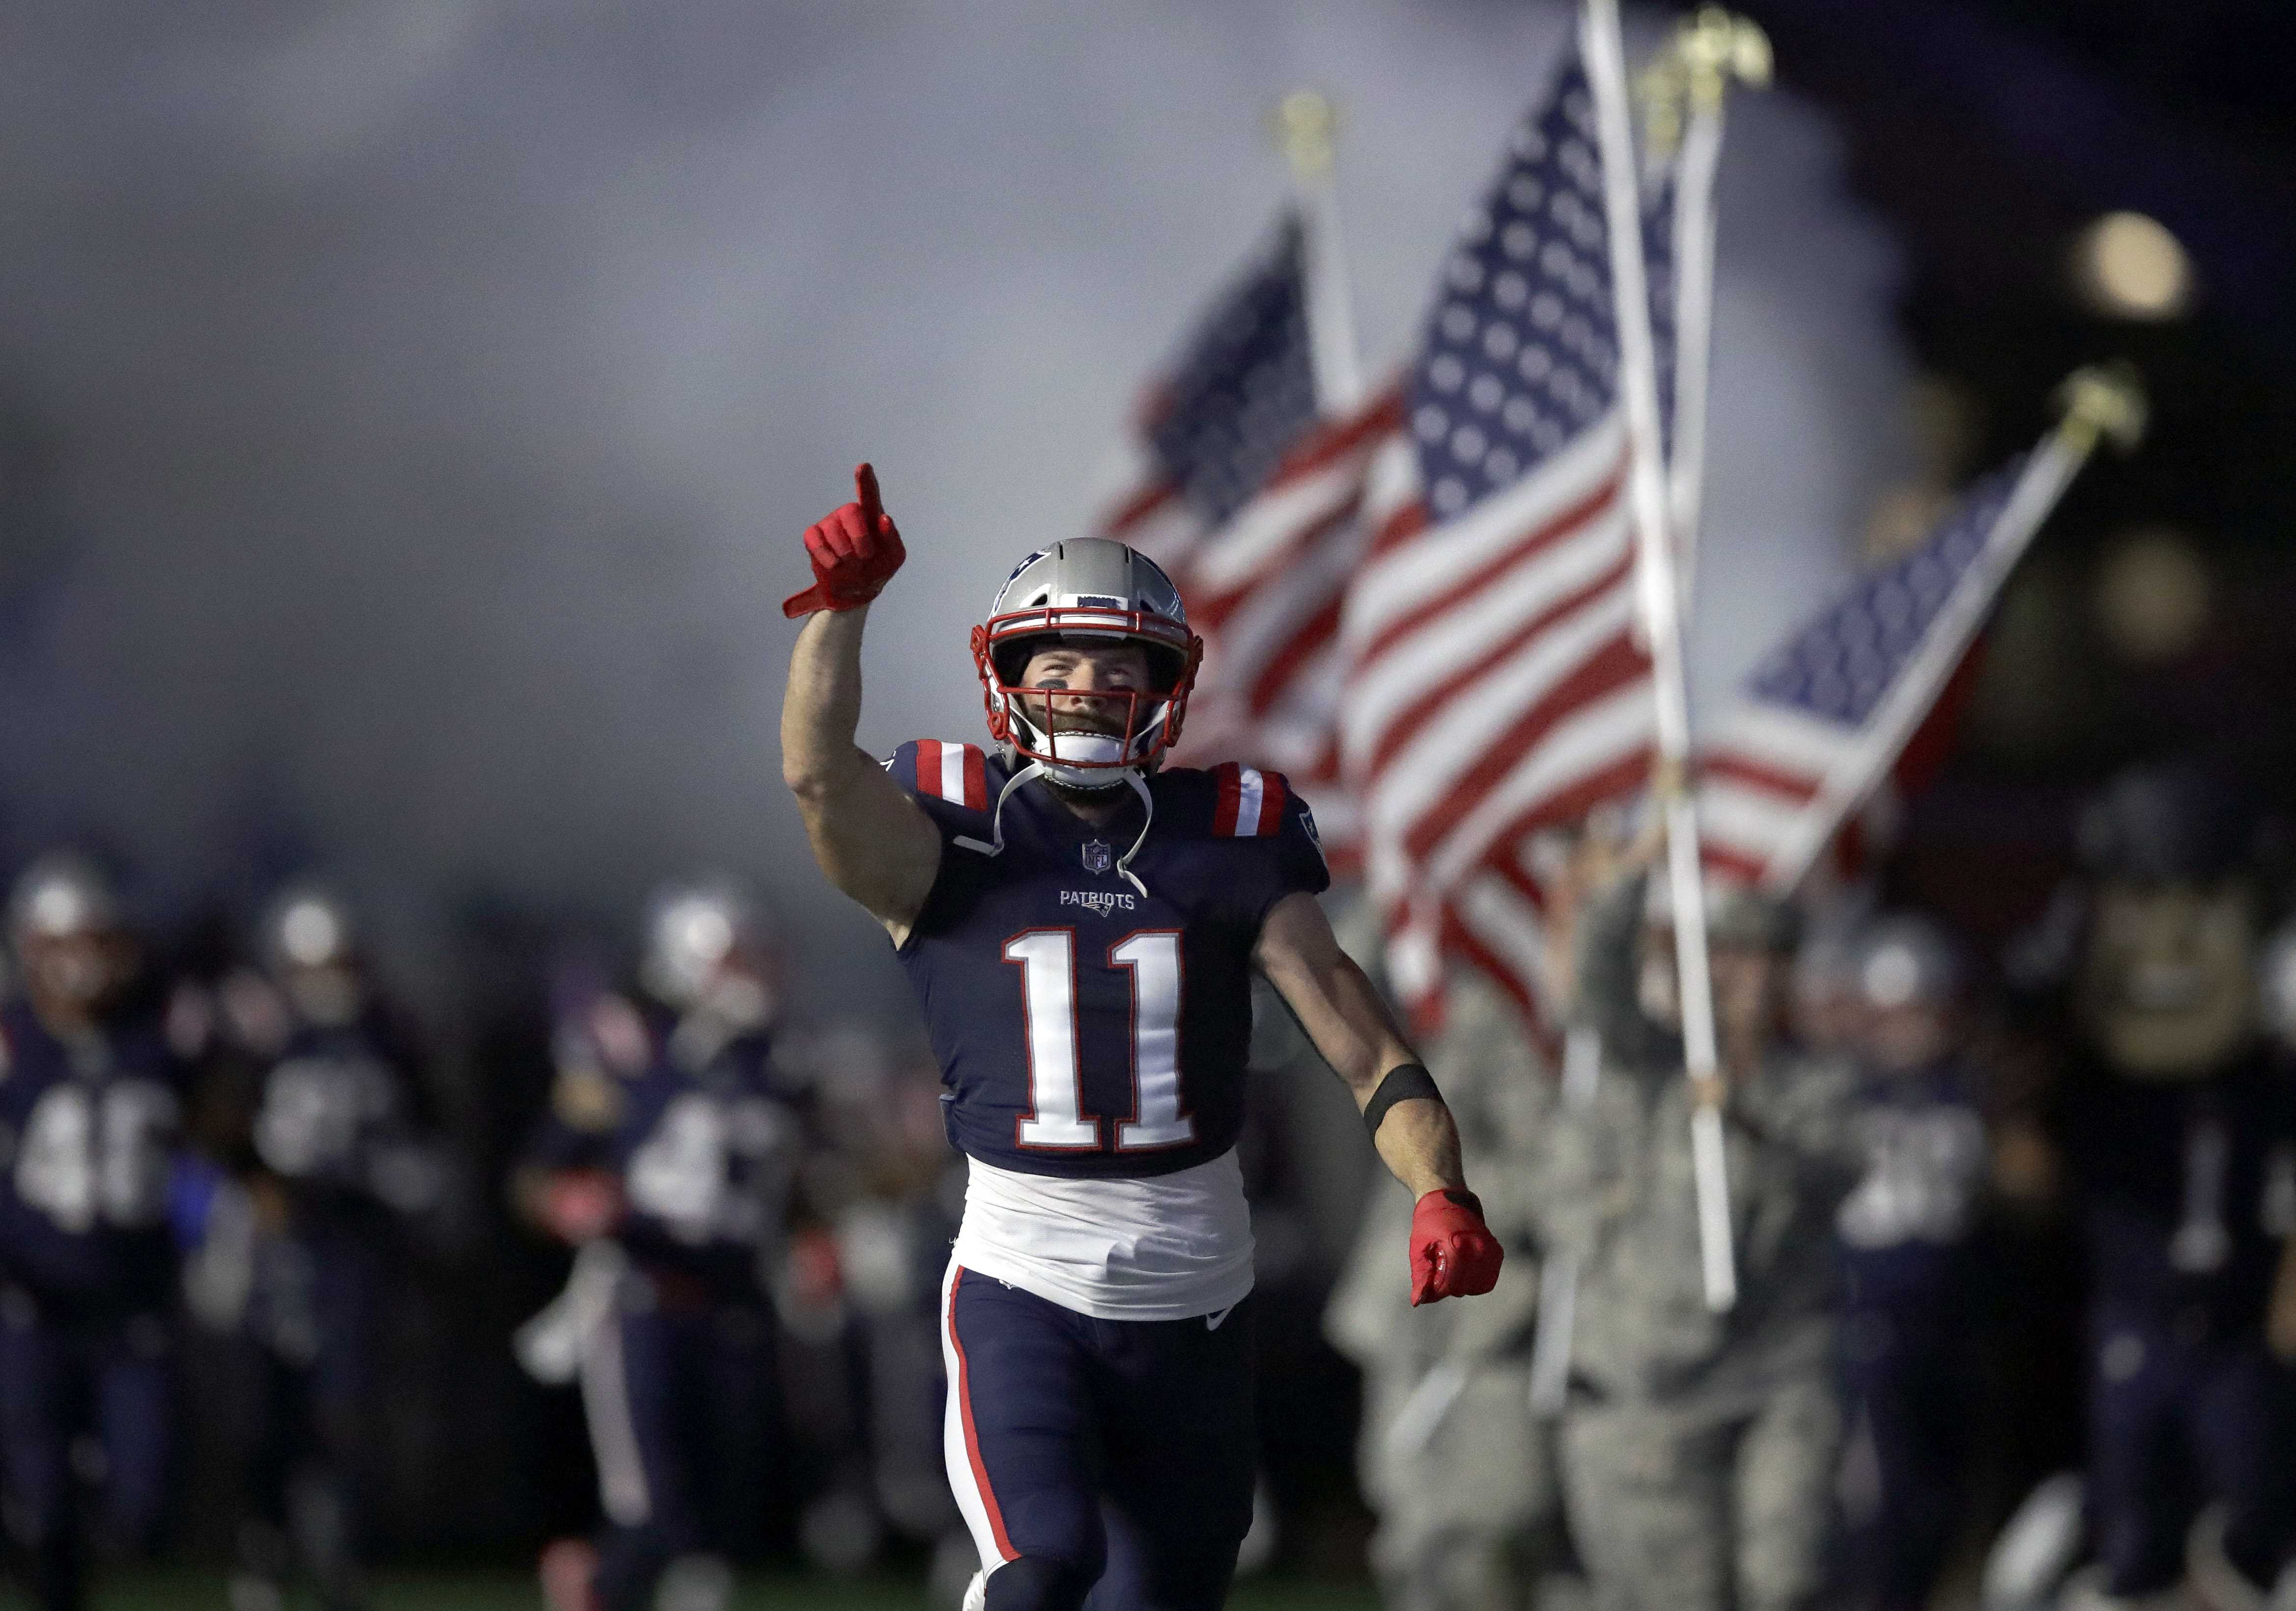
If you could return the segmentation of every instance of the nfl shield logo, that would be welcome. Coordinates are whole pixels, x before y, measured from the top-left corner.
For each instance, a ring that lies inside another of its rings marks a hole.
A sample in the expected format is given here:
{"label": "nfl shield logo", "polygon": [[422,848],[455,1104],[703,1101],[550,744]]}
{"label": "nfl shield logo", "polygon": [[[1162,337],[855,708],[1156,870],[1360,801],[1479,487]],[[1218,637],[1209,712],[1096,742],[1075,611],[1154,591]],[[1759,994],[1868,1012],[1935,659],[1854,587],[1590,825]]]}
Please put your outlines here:
{"label": "nfl shield logo", "polygon": [[1086,842],[1081,848],[1082,861],[1087,871],[1096,874],[1105,874],[1113,865],[1112,848],[1108,842],[1096,840]]}

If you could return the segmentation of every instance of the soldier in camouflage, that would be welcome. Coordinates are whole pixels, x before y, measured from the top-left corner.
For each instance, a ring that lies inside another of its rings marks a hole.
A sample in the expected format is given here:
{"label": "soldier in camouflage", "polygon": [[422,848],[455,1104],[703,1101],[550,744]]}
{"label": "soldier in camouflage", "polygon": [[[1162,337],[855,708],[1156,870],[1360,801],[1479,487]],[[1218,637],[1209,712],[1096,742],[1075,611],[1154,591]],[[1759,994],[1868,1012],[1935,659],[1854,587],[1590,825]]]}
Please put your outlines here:
{"label": "soldier in camouflage", "polygon": [[1379,1190],[1367,1205],[1355,1254],[1327,1311],[1326,1333],[1365,1372],[1366,1397],[1358,1464],[1365,1492],[1380,1517],[1371,1552],[1389,1611],[1498,1611],[1529,1605],[1560,1527],[1561,1508],[1551,1423],[1532,1417],[1527,1391],[1538,1279],[1531,1208],[1554,1087],[1515,1006],[1480,976],[1462,976],[1447,993],[1446,1027],[1427,1055],[1459,1127],[1464,1157],[1478,1185],[1488,1223],[1508,1250],[1496,1289],[1479,1304],[1410,1307],[1406,1271],[1393,1266],[1391,1241],[1407,1229],[1413,1200],[1400,1187]]}
{"label": "soldier in camouflage", "polygon": [[1578,1260],[1572,1367],[1562,1433],[1562,1473],[1570,1528],[1604,1611],[1796,1611],[1818,1595],[1841,1421],[1834,1375],[1835,1303],[1833,1219],[1862,1164],[1850,1122],[1854,1076],[1841,1061],[1808,1056],[1784,1042],[1777,1028],[1795,929],[1788,908],[1741,892],[1722,897],[1709,914],[1718,1019],[1726,1083],[1727,1168],[1740,1297],[1732,1311],[1711,1313],[1703,1299],[1691,1143],[1693,1095],[1679,1044],[1668,915],[1644,912],[1644,878],[1629,875],[1592,897],[1578,933],[1579,1011],[1603,1042],[1599,1081],[1587,1101],[1558,1106],[1553,1122],[1543,1222],[1548,1245]]}

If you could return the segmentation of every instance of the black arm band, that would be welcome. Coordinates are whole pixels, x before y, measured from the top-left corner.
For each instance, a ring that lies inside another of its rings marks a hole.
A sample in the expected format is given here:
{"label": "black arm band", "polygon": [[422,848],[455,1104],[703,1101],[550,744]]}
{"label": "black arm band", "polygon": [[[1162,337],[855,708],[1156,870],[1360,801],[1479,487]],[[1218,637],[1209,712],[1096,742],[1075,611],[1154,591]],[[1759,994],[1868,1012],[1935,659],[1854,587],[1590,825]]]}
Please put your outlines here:
{"label": "black arm band", "polygon": [[1442,1102],[1441,1095],[1433,1077],[1419,1064],[1403,1064],[1385,1073],[1363,1112],[1367,1129],[1374,1138],[1387,1114],[1398,1102],[1423,1097]]}

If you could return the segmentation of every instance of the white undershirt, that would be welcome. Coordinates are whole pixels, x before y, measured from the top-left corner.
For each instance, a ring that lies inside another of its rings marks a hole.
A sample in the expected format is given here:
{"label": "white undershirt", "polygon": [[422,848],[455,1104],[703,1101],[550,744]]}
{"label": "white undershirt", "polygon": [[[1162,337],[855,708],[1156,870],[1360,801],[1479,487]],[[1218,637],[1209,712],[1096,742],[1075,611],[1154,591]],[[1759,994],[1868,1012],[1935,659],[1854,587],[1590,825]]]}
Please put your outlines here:
{"label": "white undershirt", "polygon": [[1141,1178],[1070,1179],[1008,1171],[969,1157],[965,1212],[953,1252],[956,1264],[1095,1319],[1123,1320],[1182,1319],[1224,1311],[1249,1294],[1253,1285],[1253,1241],[1239,1163],[1233,1150],[1210,1162],[1163,1175]]}

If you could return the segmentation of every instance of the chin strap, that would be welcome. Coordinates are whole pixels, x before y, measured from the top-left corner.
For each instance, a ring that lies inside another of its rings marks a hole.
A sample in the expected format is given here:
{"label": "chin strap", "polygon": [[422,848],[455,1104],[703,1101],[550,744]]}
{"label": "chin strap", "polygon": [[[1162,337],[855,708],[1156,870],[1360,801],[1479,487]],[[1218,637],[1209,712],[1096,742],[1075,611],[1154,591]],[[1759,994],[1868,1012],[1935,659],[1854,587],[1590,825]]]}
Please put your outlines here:
{"label": "chin strap", "polygon": [[1006,801],[1015,790],[1029,780],[1045,775],[1046,769],[1043,762],[1032,762],[1012,775],[999,793],[992,815],[992,842],[986,842],[964,835],[954,836],[952,843],[992,857],[1000,855],[1004,848],[1002,835],[1001,817]]}
{"label": "chin strap", "polygon": [[[955,835],[951,843],[991,857],[1001,855],[1004,847],[1001,824],[1003,809],[1013,793],[1027,782],[1047,774],[1045,763],[1033,761],[1013,775],[1000,791],[992,815],[992,840],[987,842],[964,835]],[[1144,825],[1131,846],[1115,864],[1114,871],[1144,898],[1149,894],[1142,880],[1130,868],[1130,863],[1143,848],[1153,821],[1152,793],[1136,770],[1127,769],[1121,779],[1134,790],[1144,808]]]}
{"label": "chin strap", "polygon": [[1142,880],[1131,871],[1129,864],[1144,846],[1152,824],[1153,810],[1152,796],[1147,785],[1136,770],[1128,769],[1121,775],[1138,797],[1144,808],[1144,824],[1131,846],[1115,864],[1115,871],[1146,900],[1148,893]]}

